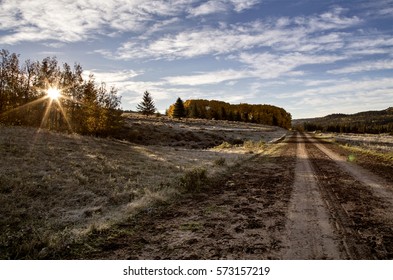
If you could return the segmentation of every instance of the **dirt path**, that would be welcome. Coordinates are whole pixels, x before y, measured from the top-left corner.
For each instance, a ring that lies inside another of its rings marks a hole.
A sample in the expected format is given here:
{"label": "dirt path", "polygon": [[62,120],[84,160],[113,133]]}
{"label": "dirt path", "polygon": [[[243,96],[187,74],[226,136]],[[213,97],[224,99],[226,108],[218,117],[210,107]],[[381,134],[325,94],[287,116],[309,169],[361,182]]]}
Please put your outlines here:
{"label": "dirt path", "polygon": [[307,153],[303,137],[299,134],[297,137],[297,157],[295,173],[295,180],[292,192],[292,197],[289,208],[287,227],[287,241],[288,247],[284,253],[284,259],[341,259],[345,257],[339,247],[338,239],[330,222],[330,216],[322,197],[316,178]]}
{"label": "dirt path", "polygon": [[308,136],[295,134],[263,155],[257,155],[238,166],[229,170],[228,174],[198,194],[182,196],[170,204],[147,209],[135,217],[107,231],[97,233],[87,242],[71,248],[72,253],[66,255],[67,258],[112,259],[393,259],[393,231],[391,183],[347,161],[338,155],[340,147],[318,142]]}

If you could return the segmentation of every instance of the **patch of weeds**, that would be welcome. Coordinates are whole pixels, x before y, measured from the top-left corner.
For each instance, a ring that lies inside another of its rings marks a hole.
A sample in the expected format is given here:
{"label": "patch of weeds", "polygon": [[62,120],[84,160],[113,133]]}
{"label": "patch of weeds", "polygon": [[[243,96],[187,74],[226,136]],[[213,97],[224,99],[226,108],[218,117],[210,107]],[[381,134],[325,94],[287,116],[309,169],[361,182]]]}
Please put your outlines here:
{"label": "patch of weeds", "polygon": [[80,170],[75,170],[73,174],[77,180],[78,180],[81,185],[84,185],[88,183],[89,179],[89,177],[83,174]]}
{"label": "patch of weeds", "polygon": [[352,160],[357,159],[358,154],[362,154],[369,157],[374,157],[380,160],[392,163],[393,161],[393,152],[386,152],[384,153],[368,149],[364,147],[352,146],[347,143],[343,144],[338,145],[351,153],[348,157],[348,161],[352,161],[350,157],[352,157]]}
{"label": "patch of weeds", "polygon": [[193,221],[191,222],[185,223],[180,225],[179,228],[180,230],[185,231],[190,231],[195,232],[201,230],[203,226],[198,222]]}
{"label": "patch of weeds", "polygon": [[229,149],[233,147],[233,145],[225,141],[223,142],[219,145],[214,148],[218,149]]}
{"label": "patch of weeds", "polygon": [[207,172],[206,169],[202,168],[196,168],[185,173],[185,174],[180,180],[180,186],[187,192],[191,192],[193,193],[198,192],[209,184],[209,180],[207,176]]}
{"label": "patch of weeds", "polygon": [[209,215],[216,213],[216,214],[219,213],[224,213],[225,210],[224,207],[215,205],[210,205],[208,206],[203,210],[204,214]]}
{"label": "patch of weeds", "polygon": [[0,237],[0,259],[36,259],[44,248],[48,247],[49,241],[49,234],[45,232],[39,230],[32,225],[28,226],[30,227],[22,228],[17,232],[9,227],[8,226],[4,228],[1,236]]}
{"label": "patch of weeds", "polygon": [[251,151],[257,151],[263,149],[265,146],[265,142],[262,140],[258,141],[246,140],[245,142],[244,140],[243,146],[246,150]]}

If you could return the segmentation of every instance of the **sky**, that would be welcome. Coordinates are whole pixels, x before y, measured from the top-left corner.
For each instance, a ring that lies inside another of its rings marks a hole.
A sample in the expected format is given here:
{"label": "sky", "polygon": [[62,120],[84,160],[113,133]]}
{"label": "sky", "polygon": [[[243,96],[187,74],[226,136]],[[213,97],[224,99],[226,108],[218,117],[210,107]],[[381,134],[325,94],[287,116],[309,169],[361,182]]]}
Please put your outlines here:
{"label": "sky", "polygon": [[269,104],[281,107],[291,113],[294,119],[323,116],[333,113],[353,113],[370,110],[381,110],[393,106],[393,0],[164,0],[0,0],[0,48],[19,54],[22,62],[27,59],[38,60],[54,56],[61,62],[71,64],[80,63],[86,76],[92,72],[97,81],[115,86],[122,97],[122,108],[126,110],[136,110],[136,105],[141,102],[144,91],[150,92],[159,111],[163,112],[179,98],[219,100],[231,103]]}

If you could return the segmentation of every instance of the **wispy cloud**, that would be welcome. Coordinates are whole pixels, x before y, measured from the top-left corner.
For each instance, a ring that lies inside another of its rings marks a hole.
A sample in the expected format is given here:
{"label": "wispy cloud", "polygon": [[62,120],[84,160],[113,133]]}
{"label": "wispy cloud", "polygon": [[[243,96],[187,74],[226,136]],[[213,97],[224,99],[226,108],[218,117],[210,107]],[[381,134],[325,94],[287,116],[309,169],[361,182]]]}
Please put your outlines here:
{"label": "wispy cloud", "polygon": [[244,10],[252,8],[261,1],[255,0],[210,0],[195,7],[189,9],[188,11],[191,16],[200,16],[212,14],[217,13],[228,12],[233,10],[237,12],[241,12]]}
{"label": "wispy cloud", "polygon": [[[196,57],[206,55],[219,55],[263,47],[270,48],[274,51],[291,52],[309,52],[336,51],[344,46],[347,34],[340,31],[360,23],[360,19],[356,17],[345,17],[343,9],[335,9],[330,12],[309,17],[301,17],[291,18],[285,17],[274,19],[259,20],[251,22],[227,25],[220,27],[206,25],[202,28],[194,28],[175,33],[168,33],[158,38],[151,38],[141,37],[137,40],[131,40],[122,44],[110,57],[116,59],[133,59],[137,58],[162,59],[170,60]],[[202,5],[207,6],[206,11],[212,12],[224,7],[223,2],[217,1],[211,2],[209,1]],[[329,30],[329,34],[323,33]],[[254,4],[251,0],[250,5]]]}
{"label": "wispy cloud", "polygon": [[231,81],[245,78],[253,76],[249,72],[229,69],[230,70],[215,71],[206,73],[202,73],[193,75],[181,76],[175,76],[162,78],[167,82],[172,85],[184,85],[193,86],[200,85],[215,84],[220,83],[226,81]]}
{"label": "wispy cloud", "polygon": [[4,0],[0,2],[0,30],[11,31],[11,33],[0,38],[1,42],[7,44],[13,44],[23,41],[41,41],[50,39],[65,42],[75,42],[84,40],[102,34],[107,35],[115,31],[125,32],[128,31],[139,31],[144,29],[156,17],[164,17],[175,16],[182,13],[194,0],[173,0],[169,1],[159,0],[154,1],[132,0],[97,1],[73,0],[60,0],[56,1],[34,0],[21,0],[17,1],[11,0]]}
{"label": "wispy cloud", "polygon": [[[0,31],[11,31],[10,34],[0,37],[3,44],[15,44],[22,41],[44,41],[49,39],[64,42],[78,42],[99,35],[108,36],[116,32],[141,31],[148,29],[152,31],[175,21],[173,18],[188,14],[193,16],[230,11],[240,12],[253,6],[259,2],[254,0],[241,1],[235,0],[208,1],[201,4],[196,0],[157,0],[153,1],[131,0],[96,1],[74,0],[59,0],[55,1],[37,0],[21,0],[17,1],[11,0],[2,0],[0,4]],[[198,5],[192,9],[192,5]],[[165,23],[160,25],[159,21]]]}
{"label": "wispy cloud", "polygon": [[91,69],[92,70],[87,70],[83,73],[85,77],[87,77],[91,74],[93,74],[97,81],[100,82],[105,82],[109,84],[117,84],[130,81],[132,79],[143,74],[143,72],[141,71],[127,70],[123,70],[111,72],[102,72],[97,70]]}
{"label": "wispy cloud", "polygon": [[378,60],[376,61],[366,61],[338,69],[328,71],[328,73],[335,74],[348,74],[362,72],[370,71],[383,70],[388,70],[393,69],[393,60]]}
{"label": "wispy cloud", "polygon": [[220,12],[224,12],[229,8],[228,5],[227,1],[214,0],[210,0],[194,8],[189,9],[189,14],[193,16],[198,16],[210,14]]}
{"label": "wispy cloud", "polygon": [[380,92],[382,91],[388,94],[385,98],[388,96],[391,98],[384,101],[389,100],[393,97],[393,78],[376,78],[372,79],[364,79],[359,81],[355,81],[346,79],[338,80],[332,80],[332,85],[321,86],[317,86],[309,89],[291,92],[284,94],[280,95],[280,98],[289,98],[311,96],[325,97],[331,95],[335,95],[339,96],[343,94],[354,93],[366,95],[372,95],[376,92]]}
{"label": "wispy cloud", "polygon": [[336,61],[345,59],[345,56],[333,55],[309,55],[296,52],[294,53],[289,53],[281,55],[276,55],[268,53],[241,53],[239,57],[240,61],[250,66],[253,70],[255,76],[264,79],[269,79],[276,78],[283,75],[288,75],[290,76],[302,74],[301,70],[297,69],[301,66],[316,64],[327,64],[336,62]]}

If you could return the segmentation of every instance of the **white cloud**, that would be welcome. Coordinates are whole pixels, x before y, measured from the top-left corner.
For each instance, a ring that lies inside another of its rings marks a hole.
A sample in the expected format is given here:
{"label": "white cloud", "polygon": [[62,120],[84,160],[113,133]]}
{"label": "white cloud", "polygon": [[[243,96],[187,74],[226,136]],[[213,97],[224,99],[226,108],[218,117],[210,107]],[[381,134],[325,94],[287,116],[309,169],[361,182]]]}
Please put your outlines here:
{"label": "white cloud", "polygon": [[254,0],[230,0],[230,2],[234,5],[234,9],[236,12],[240,12],[244,10],[249,9],[253,7],[262,1]]}
{"label": "white cloud", "polygon": [[262,53],[258,54],[252,53],[241,53],[239,57],[240,61],[250,66],[253,70],[255,76],[264,79],[270,79],[277,78],[283,75],[300,75],[303,73],[295,70],[297,68],[304,65],[319,64],[326,64],[335,62],[346,58],[344,56],[332,55],[308,55],[300,53],[290,53],[282,55],[275,55],[268,53]]}
{"label": "white cloud", "polygon": [[370,15],[378,17],[391,17],[393,14],[393,0],[380,0],[376,1],[371,1],[367,2],[362,5],[365,9],[366,13],[368,16]]}
{"label": "white cloud", "polygon": [[124,70],[113,72],[103,72],[92,69],[93,70],[85,70],[83,74],[86,78],[87,77],[91,74],[93,74],[98,82],[104,82],[108,84],[117,84],[125,82],[127,82],[132,79],[143,74],[143,72],[139,71],[139,72],[132,70]]}
{"label": "white cloud", "polygon": [[258,1],[250,0],[245,1],[229,0],[208,1],[194,8],[189,9],[195,4],[201,2],[196,0],[156,0],[152,1],[134,0],[95,1],[89,0],[59,0],[55,1],[37,0],[2,0],[0,4],[0,30],[7,31],[7,35],[0,37],[3,44],[15,44],[22,41],[43,41],[51,39],[63,42],[73,42],[82,41],[100,35],[110,36],[119,32],[141,32],[148,29],[150,33],[177,21],[173,19],[186,14],[187,10],[193,15],[200,15],[230,11],[240,12],[255,5]]}
{"label": "white cloud", "polygon": [[328,73],[333,74],[348,74],[362,72],[368,71],[387,70],[393,69],[393,60],[378,60],[376,61],[366,61],[352,65],[338,69],[328,71]]}
{"label": "white cloud", "polygon": [[174,16],[184,12],[185,8],[196,0],[173,0],[169,1],[161,0],[150,1],[138,0],[124,0],[102,1],[80,0],[59,0],[55,1],[37,0],[4,0],[0,2],[0,30],[8,31],[9,34],[0,38],[3,44],[13,44],[23,41],[42,41],[50,39],[65,42],[75,42],[84,40],[102,34],[107,35],[113,33],[113,31],[139,31],[144,29],[155,17]]}
{"label": "white cloud", "polygon": [[[355,17],[344,17],[342,9],[334,9],[333,11],[319,15],[300,18],[291,18],[285,17],[274,19],[259,20],[252,22],[227,25],[222,25],[218,28],[207,25],[197,29],[189,29],[175,33],[167,33],[158,38],[147,38],[142,36],[137,40],[128,41],[122,44],[115,53],[112,53],[111,58],[120,59],[147,58],[152,59],[165,59],[169,60],[198,57],[196,56],[226,54],[263,47],[270,48],[274,52],[280,51],[285,52],[307,52],[311,53],[322,52],[336,52],[342,50],[348,40],[348,33],[340,31],[360,23],[362,21]],[[216,12],[225,6],[222,1],[208,1],[203,4],[203,12]],[[251,0],[250,5],[255,3]]]}
{"label": "white cloud", "polygon": [[210,14],[228,12],[232,10],[239,13],[247,9],[251,8],[261,1],[255,0],[210,0],[198,6],[189,9],[188,11],[191,16],[202,16]]}
{"label": "white cloud", "polygon": [[386,103],[392,102],[393,94],[393,78],[376,78],[374,79],[366,79],[358,81],[354,80],[349,80],[345,79],[332,81],[332,85],[317,87],[305,90],[290,92],[280,95],[280,98],[292,98],[310,96],[317,96],[321,97],[331,95],[336,95],[354,93],[360,94],[361,93],[369,96],[378,91],[384,90],[383,91],[389,94],[390,98],[386,99]]}
{"label": "white cloud", "polygon": [[214,0],[210,0],[194,8],[189,9],[189,14],[193,16],[200,16],[214,13],[218,13],[227,11],[229,8],[227,1]]}
{"label": "white cloud", "polygon": [[226,81],[231,81],[246,78],[251,76],[249,72],[244,71],[240,71],[229,69],[231,70],[226,70],[210,72],[192,75],[167,77],[163,78],[167,82],[172,85],[185,85],[192,86],[212,84],[217,84]]}

